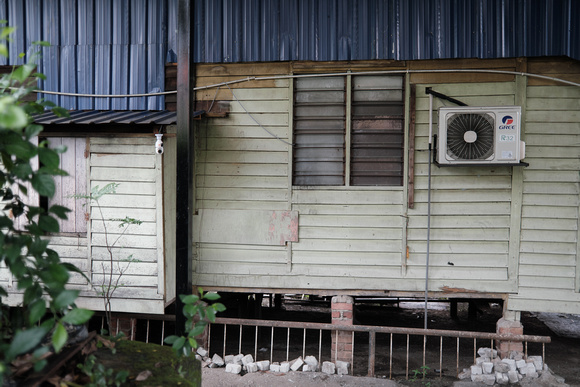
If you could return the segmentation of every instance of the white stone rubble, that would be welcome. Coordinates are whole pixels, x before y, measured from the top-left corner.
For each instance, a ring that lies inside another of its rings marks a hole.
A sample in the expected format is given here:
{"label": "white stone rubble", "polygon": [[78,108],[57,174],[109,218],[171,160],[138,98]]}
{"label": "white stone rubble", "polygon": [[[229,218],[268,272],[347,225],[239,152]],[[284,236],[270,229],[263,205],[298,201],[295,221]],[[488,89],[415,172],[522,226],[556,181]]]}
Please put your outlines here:
{"label": "white stone rubble", "polygon": [[510,352],[509,358],[501,359],[497,358],[497,351],[487,348],[481,348],[477,350],[479,355],[474,364],[468,369],[464,369],[458,376],[459,380],[470,379],[474,382],[477,382],[488,385],[500,385],[515,384],[527,380],[528,382],[533,381],[539,378],[550,378],[555,379],[559,382],[557,376],[552,375],[547,366],[543,362],[542,356],[530,356],[526,358],[522,352]]}

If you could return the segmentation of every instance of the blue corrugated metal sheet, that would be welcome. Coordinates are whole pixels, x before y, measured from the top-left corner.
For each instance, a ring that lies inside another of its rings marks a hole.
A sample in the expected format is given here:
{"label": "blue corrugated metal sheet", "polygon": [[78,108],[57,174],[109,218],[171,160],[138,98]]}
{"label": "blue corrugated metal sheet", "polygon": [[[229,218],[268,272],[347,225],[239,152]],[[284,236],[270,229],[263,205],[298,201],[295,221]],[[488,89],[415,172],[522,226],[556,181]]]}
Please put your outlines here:
{"label": "blue corrugated metal sheet", "polygon": [[[27,52],[33,41],[43,40],[51,43],[51,47],[42,48],[42,56],[38,64],[39,70],[48,78],[38,86],[46,90],[86,94],[126,94],[164,91],[164,69],[169,48],[167,32],[169,8],[176,8],[177,0],[0,0],[0,19],[7,20],[9,25],[19,28],[8,44],[10,59],[0,58],[0,64],[13,64],[22,63],[22,59],[18,59],[18,54]],[[98,98],[59,96],[44,96],[48,99],[68,109],[135,110],[160,110],[164,108],[164,97],[114,98]]]}
{"label": "blue corrugated metal sheet", "polygon": [[[194,61],[199,62],[311,61],[388,59],[401,60],[451,58],[493,58],[527,56],[568,56],[580,60],[580,1],[576,0],[194,0]],[[19,28],[9,44],[10,59],[0,58],[0,64],[17,64],[23,62],[17,54],[29,52],[32,41],[44,40],[53,45],[43,49],[38,69],[48,77],[40,86],[46,90],[90,94],[125,94],[164,91],[164,63],[176,61],[177,41],[177,0],[0,0],[0,18]],[[160,110],[164,108],[164,97],[114,98],[63,97],[47,96],[50,100],[68,109],[125,110]]]}
{"label": "blue corrugated metal sheet", "polygon": [[580,1],[576,0],[302,0],[224,0],[220,1],[202,0],[195,3],[195,62],[234,62],[312,60],[319,61],[384,59],[405,60],[451,58],[490,58],[528,56],[568,56],[580,60]]}

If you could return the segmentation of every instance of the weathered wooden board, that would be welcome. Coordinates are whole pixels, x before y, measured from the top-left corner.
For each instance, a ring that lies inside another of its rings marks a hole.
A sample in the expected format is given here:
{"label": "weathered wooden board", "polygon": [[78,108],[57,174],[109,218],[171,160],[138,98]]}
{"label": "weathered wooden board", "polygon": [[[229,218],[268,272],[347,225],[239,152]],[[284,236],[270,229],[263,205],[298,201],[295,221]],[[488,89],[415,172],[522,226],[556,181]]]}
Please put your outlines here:
{"label": "weathered wooden board", "polygon": [[[261,163],[268,162],[266,163],[287,164],[288,162],[288,151],[272,152],[264,151],[260,152],[242,151],[209,151],[201,150],[197,156],[197,160],[200,164],[209,163]],[[203,167],[198,169],[203,171]]]}
{"label": "weathered wooden board", "polygon": [[223,139],[208,138],[206,142],[206,149],[213,151],[264,151],[268,152],[277,151],[288,151],[289,145],[282,142],[274,138],[266,139],[249,139],[245,138],[239,139],[233,139],[229,138]]}
{"label": "weathered wooden board", "polygon": [[363,253],[368,252],[401,252],[401,244],[400,240],[373,240],[369,239],[365,240],[347,240],[325,239],[301,239],[299,243],[293,243],[292,247],[294,251],[325,251],[329,252],[340,251],[348,251],[353,252],[355,251]]}
{"label": "weathered wooden board", "polygon": [[258,249],[248,250],[246,244],[246,248],[235,248],[209,247],[205,244],[202,244],[198,250],[198,261],[221,262],[228,265],[236,264],[240,262],[262,264],[262,263],[283,264],[287,264],[287,254],[286,250],[260,250]]}
{"label": "weathered wooden board", "polygon": [[234,200],[247,201],[251,200],[262,201],[280,201],[287,202],[288,198],[288,189],[261,189],[239,188],[231,188],[227,190],[216,188],[204,188],[197,191],[198,198],[210,198],[213,200]]}
{"label": "weathered wooden board", "polygon": [[351,205],[364,204],[375,204],[379,205],[388,204],[400,205],[402,202],[402,196],[403,192],[400,188],[377,190],[340,189],[336,190],[322,188],[318,189],[293,189],[292,202],[296,204],[313,204],[311,205],[323,204],[334,205],[344,203]]}
{"label": "weathered wooden board", "polygon": [[194,238],[195,242],[216,243],[227,243],[255,245],[284,245],[288,242],[298,242],[298,211],[247,211],[203,209],[199,211],[198,215],[194,216]]}
{"label": "weathered wooden board", "polygon": [[205,134],[207,138],[264,138],[268,139],[273,137],[273,135],[279,138],[288,139],[289,135],[289,131],[288,127],[280,126],[271,126],[267,127],[268,131],[258,126],[223,126],[213,125],[212,127],[208,128]]}
{"label": "weathered wooden board", "polygon": [[334,264],[343,265],[362,266],[382,265],[383,266],[395,266],[400,268],[401,259],[400,252],[365,252],[363,255],[357,252],[341,251],[335,251],[330,253],[325,251],[307,251],[293,250],[292,257],[292,264],[313,264],[330,265]]}
{"label": "weathered wooden board", "polygon": [[340,227],[322,227],[318,226],[314,227],[309,227],[300,225],[299,234],[300,239],[304,238],[313,239],[337,239],[360,240],[393,240],[400,241],[402,237],[402,228],[397,228],[390,229],[382,228],[368,228],[358,227],[354,228]]}
{"label": "weathered wooden board", "polygon": [[288,178],[284,176],[280,177],[276,176],[228,176],[200,175],[198,174],[196,181],[197,185],[209,188],[261,188],[263,189],[268,188],[277,189],[288,188]]}
{"label": "weathered wooden board", "polygon": [[226,176],[287,176],[288,168],[288,164],[267,164],[261,163],[249,164],[227,163],[207,163],[203,165],[202,169],[205,175]]}
{"label": "weathered wooden board", "polygon": [[112,181],[121,183],[129,180],[139,182],[154,182],[156,177],[155,169],[119,168],[91,167],[91,180],[96,181]]}

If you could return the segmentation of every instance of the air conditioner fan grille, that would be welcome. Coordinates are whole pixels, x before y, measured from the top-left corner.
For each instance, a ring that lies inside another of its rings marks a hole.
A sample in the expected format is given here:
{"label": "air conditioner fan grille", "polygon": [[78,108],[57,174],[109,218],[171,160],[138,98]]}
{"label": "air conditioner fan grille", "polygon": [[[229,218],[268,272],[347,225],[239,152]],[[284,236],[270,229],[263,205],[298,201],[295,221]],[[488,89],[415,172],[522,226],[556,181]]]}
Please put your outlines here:
{"label": "air conditioner fan grille", "polygon": [[450,116],[447,120],[447,154],[454,159],[471,160],[483,160],[492,156],[494,152],[494,118],[487,114],[471,113],[458,113]]}

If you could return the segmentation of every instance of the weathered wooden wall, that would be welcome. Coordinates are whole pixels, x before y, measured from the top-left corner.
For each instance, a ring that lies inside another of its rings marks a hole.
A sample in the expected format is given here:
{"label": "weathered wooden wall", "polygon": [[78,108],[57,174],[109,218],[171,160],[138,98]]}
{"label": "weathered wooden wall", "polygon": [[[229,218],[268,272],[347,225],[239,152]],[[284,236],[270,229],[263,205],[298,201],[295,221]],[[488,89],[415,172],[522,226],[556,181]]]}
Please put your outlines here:
{"label": "weathered wooden wall", "polygon": [[[252,118],[284,140],[292,139],[292,81],[287,79],[241,82],[231,86],[235,96],[226,86],[205,90],[196,96],[201,100],[227,102],[231,111],[225,118],[207,118],[197,127],[196,200],[196,264],[193,281],[198,285],[222,290],[255,291],[293,291],[331,294],[339,292],[417,292],[424,289],[427,224],[428,97],[423,90],[427,86],[474,106],[522,105],[523,109],[522,138],[528,142],[527,168],[494,166],[433,168],[430,261],[430,290],[442,294],[509,294],[508,307],[515,310],[560,310],[567,308],[580,312],[578,255],[579,109],[580,88],[513,74],[471,73],[413,73],[407,76],[407,106],[409,110],[410,84],[415,86],[413,156],[411,185],[407,178],[403,187],[291,187],[292,147],[270,136]],[[197,65],[198,86],[250,77],[283,75],[295,73],[376,69],[382,63],[372,62],[353,64],[330,62],[315,68],[303,63],[285,64]],[[554,59],[549,64],[540,60],[510,59],[394,63],[384,62],[385,68],[433,69],[468,68],[534,72],[576,79],[580,73],[576,62]],[[248,232],[264,233],[265,222],[256,222],[266,212],[291,210],[298,214],[298,241],[283,246],[271,244]],[[436,98],[435,109],[445,104]],[[408,196],[413,197],[412,209],[408,205]],[[407,130],[412,115],[407,111]],[[436,110],[433,119],[436,131]]]}
{"label": "weathered wooden wall", "polygon": [[[530,164],[523,172],[523,200],[521,224],[521,245],[519,259],[519,282],[518,295],[510,296],[508,305],[511,310],[531,310],[566,313],[580,313],[580,246],[579,242],[580,124],[580,88],[537,79],[530,79],[526,91],[526,159]],[[576,61],[543,59],[528,62],[528,71],[565,79],[580,83],[580,64]]]}
{"label": "weathered wooden wall", "polygon": [[[118,286],[114,291],[112,302],[113,312],[163,313],[165,304],[163,205],[162,157],[154,153],[152,137],[111,137],[72,138],[56,137],[51,138],[52,143],[73,145],[69,151],[77,155],[71,159],[64,156],[62,168],[75,177],[75,186],[60,181],[55,200],[62,200],[81,215],[77,217],[71,217],[71,224],[65,224],[60,234],[51,236],[51,248],[58,252],[63,261],[74,264],[91,280],[91,284],[80,274],[73,273],[70,282],[73,288],[82,290],[77,305],[95,310],[104,310],[104,305],[99,286],[108,276],[111,265],[108,247],[112,247],[114,272],[113,285],[119,279]],[[86,207],[69,197],[73,194],[86,194],[97,185],[101,188],[112,182],[119,184],[116,193],[103,196],[97,203],[93,201]],[[9,302],[14,305],[19,301],[19,293],[11,282],[6,269],[0,267],[0,280],[3,286],[10,286],[11,295]],[[123,236],[119,221],[111,219],[120,219],[130,217],[143,221],[142,225],[131,225]],[[73,229],[81,219],[85,221],[84,228]],[[137,261],[130,263],[126,261],[130,256]],[[119,276],[119,266],[124,273]],[[85,219],[86,212],[90,219]]]}

